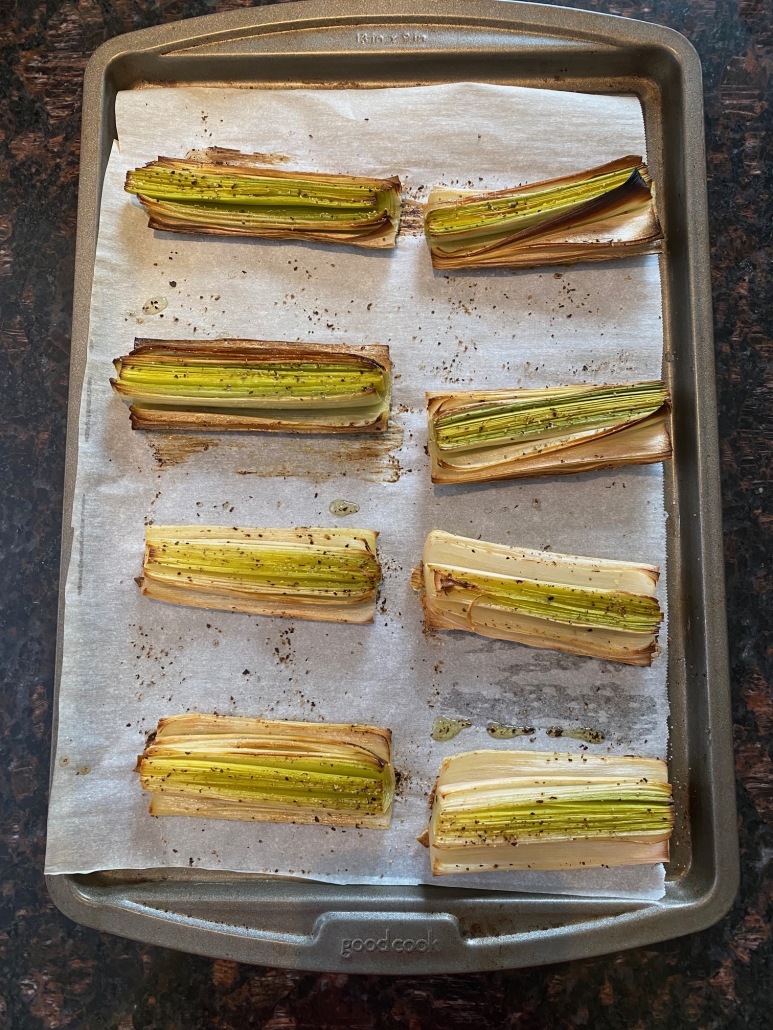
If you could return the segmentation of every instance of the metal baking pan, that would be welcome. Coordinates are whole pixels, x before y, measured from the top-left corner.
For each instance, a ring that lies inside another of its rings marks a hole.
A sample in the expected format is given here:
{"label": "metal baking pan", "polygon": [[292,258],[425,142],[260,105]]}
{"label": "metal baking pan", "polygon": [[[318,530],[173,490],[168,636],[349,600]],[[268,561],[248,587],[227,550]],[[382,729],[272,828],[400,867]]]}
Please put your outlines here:
{"label": "metal baking pan", "polygon": [[[471,80],[585,92],[638,94],[643,104],[650,165],[657,182],[669,250],[662,259],[666,372],[674,400],[674,459],[665,465],[668,524],[668,583],[671,631],[668,676],[671,711],[671,779],[675,786],[677,823],[665,897],[657,902],[585,899],[434,887],[334,886],[254,875],[158,870],[48,876],[48,889],[61,911],[80,923],[150,943],[239,961],[316,970],[391,973],[466,972],[549,963],[638,946],[707,928],[727,911],[737,889],[738,869],[725,611],[700,62],[692,46],[674,30],[615,17],[529,3],[476,0],[311,0],[195,19],[121,36],[101,46],[88,65],[85,80],[61,576],[63,585],[69,565],[79,412],[89,329],[89,309],[102,181],[115,133],[115,92],[145,83],[347,86],[397,86]],[[60,592],[57,685],[60,676],[64,590]]]}

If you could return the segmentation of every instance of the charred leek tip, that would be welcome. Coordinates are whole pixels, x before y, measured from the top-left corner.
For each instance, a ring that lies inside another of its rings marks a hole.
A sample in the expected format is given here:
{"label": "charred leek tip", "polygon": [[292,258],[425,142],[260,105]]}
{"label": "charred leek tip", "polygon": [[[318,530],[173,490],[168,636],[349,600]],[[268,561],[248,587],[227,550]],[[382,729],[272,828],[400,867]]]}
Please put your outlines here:
{"label": "charred leek tip", "polygon": [[113,388],[131,407],[132,426],[139,429],[246,430],[293,432],[359,432],[384,430],[388,422],[391,387],[390,365],[387,347],[308,346],[245,340],[183,341],[136,340],[133,352],[114,361],[117,375],[111,382]]}
{"label": "charred leek tip", "polygon": [[658,759],[531,752],[479,751],[455,756],[444,761],[434,790],[432,815],[426,836],[434,875],[502,869],[565,869],[667,862],[674,817],[666,764]]}
{"label": "charred leek tip", "polygon": [[460,392],[428,395],[428,431],[433,482],[474,482],[537,475],[574,473],[607,467],[660,461],[670,457],[671,447],[667,419],[670,408],[668,394],[662,381],[598,386],[572,386],[543,389]]}
{"label": "charred leek tip", "polygon": [[425,228],[435,268],[492,267],[522,267],[604,259],[650,252],[663,237],[653,202],[653,185],[647,168],[639,156],[631,156],[578,174],[484,194],[438,188],[432,189],[425,214]]}
{"label": "charred leek tip", "polygon": [[381,179],[341,175],[283,171],[247,165],[227,166],[166,158],[161,158],[145,166],[127,172],[125,190],[137,195],[148,212],[150,227],[172,231],[303,239],[377,247],[394,247],[401,209],[401,183],[396,177]]}
{"label": "charred leek tip", "polygon": [[435,629],[466,630],[485,636],[647,667],[658,653],[657,638],[662,615],[655,593],[659,572],[656,567],[514,548],[433,531],[425,542],[421,575],[413,583],[420,590],[428,624]]}
{"label": "charred leek tip", "polygon": [[273,721],[245,718],[202,715],[183,715],[163,719],[136,764],[142,787],[152,794],[151,815],[185,815],[211,818],[387,828],[390,822],[395,782],[392,760],[390,730],[367,726]]}
{"label": "charred leek tip", "polygon": [[381,572],[376,553],[376,532],[359,529],[247,529],[198,526],[147,526],[142,591],[148,597],[183,605],[323,621],[361,623],[372,622]]}

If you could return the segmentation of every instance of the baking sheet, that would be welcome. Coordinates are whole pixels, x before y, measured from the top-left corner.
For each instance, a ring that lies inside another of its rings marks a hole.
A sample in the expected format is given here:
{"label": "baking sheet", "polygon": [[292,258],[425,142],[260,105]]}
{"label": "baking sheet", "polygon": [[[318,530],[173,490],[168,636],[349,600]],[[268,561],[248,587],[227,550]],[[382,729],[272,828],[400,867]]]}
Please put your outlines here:
{"label": "baking sheet", "polygon": [[[662,468],[653,466],[561,479],[468,487],[432,487],[429,481],[423,396],[426,389],[652,379],[661,375],[662,325],[658,258],[533,272],[433,273],[422,236],[404,233],[394,253],[277,242],[206,239],[150,231],[140,206],[121,189],[126,170],[162,154],[175,155],[214,144],[263,154],[280,167],[401,175],[409,197],[418,199],[437,183],[499,187],[565,173],[645,149],[638,100],[471,84],[391,90],[271,91],[185,88],[120,92],[116,104],[118,136],[104,184],[81,418],[72,559],[67,582],[59,725],[49,822],[47,873],[174,866],[275,873],[343,883],[429,883],[427,852],[414,841],[426,821],[428,794],[442,756],[481,746],[666,755],[667,738],[666,656],[647,671],[459,634],[426,635],[408,579],[427,532],[433,527],[519,545],[666,564]],[[401,782],[390,832],[149,818],[132,764],[158,717],[186,710],[378,723],[392,727]],[[328,342],[389,343],[395,365],[394,424],[385,439],[153,436],[130,432],[126,408],[109,390],[111,359],[130,350],[135,335],[163,338],[236,336]],[[133,579],[140,572],[145,522],[282,526],[352,524],[378,528],[385,576],[376,622],[372,627],[334,626],[180,608],[141,598]],[[508,873],[440,879],[443,885],[656,898],[663,894],[660,866],[564,873]],[[473,721],[455,740],[437,744],[429,735],[438,715]],[[484,730],[489,720],[535,726],[534,735],[496,742]],[[546,735],[555,726],[596,728],[606,736],[599,746]],[[361,510],[344,521],[328,513],[333,499],[353,500]],[[167,301],[159,315],[142,313],[153,298]]]}

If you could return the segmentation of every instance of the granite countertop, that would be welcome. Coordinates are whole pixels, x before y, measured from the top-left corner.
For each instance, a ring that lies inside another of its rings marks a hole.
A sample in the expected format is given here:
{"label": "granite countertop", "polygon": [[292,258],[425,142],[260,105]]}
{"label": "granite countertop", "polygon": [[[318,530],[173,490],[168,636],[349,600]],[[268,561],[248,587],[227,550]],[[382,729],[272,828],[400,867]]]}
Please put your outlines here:
{"label": "granite countertop", "polygon": [[570,1028],[769,1028],[773,984],[773,546],[773,269],[771,251],[773,8],[763,0],[580,0],[574,6],[662,23],[682,31],[697,48],[704,66],[712,261],[736,767],[742,871],[741,891],[727,917],[708,931],[647,948],[538,969],[465,976],[398,977],[323,975],[236,965],[141,945],[74,925],[54,908],[43,879],[75,234],[82,74],[89,55],[106,39],[135,29],[192,16],[252,6],[245,0],[7,0],[0,11],[0,370],[2,394],[0,437],[0,638],[2,767],[0,775],[0,1030],[54,1030],[59,1027],[153,1030],[343,1028]]}

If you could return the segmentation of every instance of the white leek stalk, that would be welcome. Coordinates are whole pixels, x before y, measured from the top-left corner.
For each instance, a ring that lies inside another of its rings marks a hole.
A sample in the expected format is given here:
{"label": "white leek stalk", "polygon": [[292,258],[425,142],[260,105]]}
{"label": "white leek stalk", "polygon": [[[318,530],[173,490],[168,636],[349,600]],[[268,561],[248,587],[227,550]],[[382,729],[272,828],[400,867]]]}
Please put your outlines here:
{"label": "white leek stalk", "polygon": [[432,462],[432,482],[439,483],[481,482],[533,476],[575,473],[625,465],[658,462],[671,456],[671,443],[667,423],[670,407],[668,395],[663,382],[645,382],[616,385],[551,387],[546,389],[519,389],[427,394],[429,452]]}
{"label": "white leek stalk", "polygon": [[652,566],[517,548],[457,536],[436,530],[429,534],[423,551],[422,566],[412,577],[413,587],[420,592],[428,626],[443,630],[465,630],[489,637],[646,667],[657,654],[658,629],[663,617],[655,593],[660,570]]}
{"label": "white leek stalk", "polygon": [[146,527],[146,545],[141,586],[143,594],[154,599],[190,606],[331,622],[372,623],[381,571],[376,552],[377,533],[368,529],[308,528],[289,529],[150,525]]}
{"label": "white leek stalk", "polygon": [[578,754],[482,750],[445,758],[433,793],[431,822],[420,842],[429,846],[433,875],[500,870],[555,870],[667,862],[674,817],[666,763],[656,759]]}
{"label": "white leek stalk", "polygon": [[150,228],[185,233],[300,239],[377,248],[394,248],[401,210],[401,185],[398,177],[379,178],[280,170],[252,165],[247,158],[222,164],[162,157],[127,173],[125,191],[135,194],[148,212]]}
{"label": "white leek stalk", "polygon": [[131,353],[114,361],[117,377],[110,380],[114,390],[128,404],[133,428],[152,430],[264,431],[300,433],[385,431],[388,423],[391,388],[391,369],[388,346],[309,345],[248,340],[172,341],[137,339]]}
{"label": "white leek stalk", "polygon": [[654,205],[654,187],[646,165],[639,156],[629,156],[578,174],[487,193],[434,187],[430,193],[425,214],[425,233],[429,242],[433,267],[444,269],[491,267],[521,267],[603,260],[656,251],[663,236]]}
{"label": "white leek stalk", "polygon": [[161,719],[136,766],[143,789],[151,793],[150,814],[157,816],[193,816],[220,819],[302,823],[387,828],[390,824],[395,781],[391,750],[391,731],[371,726],[275,721],[229,716],[187,714]]}

